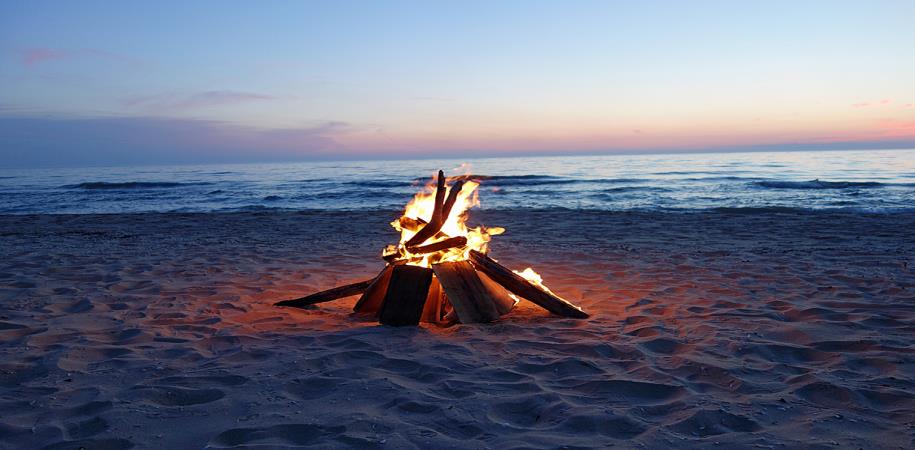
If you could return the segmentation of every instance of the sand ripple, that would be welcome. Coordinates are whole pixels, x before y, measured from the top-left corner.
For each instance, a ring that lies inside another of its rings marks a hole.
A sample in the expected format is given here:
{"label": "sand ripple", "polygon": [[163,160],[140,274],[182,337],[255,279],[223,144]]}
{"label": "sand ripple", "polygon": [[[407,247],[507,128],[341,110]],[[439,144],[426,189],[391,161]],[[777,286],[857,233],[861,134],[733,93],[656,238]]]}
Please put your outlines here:
{"label": "sand ripple", "polygon": [[349,313],[354,298],[299,312],[270,307],[272,301],[371,276],[379,269],[378,251],[394,234],[386,227],[394,213],[275,213],[0,217],[0,448],[103,449],[152,448],[443,448],[670,447],[911,448],[915,443],[915,359],[913,353],[915,286],[915,216],[785,212],[621,213],[574,211],[486,212],[473,218],[509,231],[493,240],[493,256],[514,269],[534,265],[553,289],[595,314],[587,322],[555,318],[526,303],[495,324],[393,329]]}

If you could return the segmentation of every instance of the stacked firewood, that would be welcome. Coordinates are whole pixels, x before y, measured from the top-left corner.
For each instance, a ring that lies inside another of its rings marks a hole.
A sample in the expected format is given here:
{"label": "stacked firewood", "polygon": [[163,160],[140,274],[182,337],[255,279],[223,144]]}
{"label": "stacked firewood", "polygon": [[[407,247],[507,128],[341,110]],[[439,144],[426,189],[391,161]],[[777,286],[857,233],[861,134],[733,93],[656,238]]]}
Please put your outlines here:
{"label": "stacked firewood", "polygon": [[439,324],[493,322],[510,311],[519,299],[525,299],[558,316],[577,318],[590,317],[583,310],[544,288],[527,280],[479,251],[470,250],[466,259],[431,264],[431,268],[413,264],[405,255],[432,254],[431,261],[439,260],[435,256],[466,245],[467,239],[462,236],[450,237],[442,234],[441,230],[448,218],[464,181],[458,180],[448,192],[445,175],[440,170],[436,188],[434,210],[429,220],[401,218],[400,226],[417,232],[402,247],[384,256],[386,265],[378,275],[371,279],[331,289],[300,298],[278,302],[276,306],[304,307],[345,297],[361,295],[354,307],[355,312],[375,315],[382,324],[397,326],[417,325],[421,322]]}

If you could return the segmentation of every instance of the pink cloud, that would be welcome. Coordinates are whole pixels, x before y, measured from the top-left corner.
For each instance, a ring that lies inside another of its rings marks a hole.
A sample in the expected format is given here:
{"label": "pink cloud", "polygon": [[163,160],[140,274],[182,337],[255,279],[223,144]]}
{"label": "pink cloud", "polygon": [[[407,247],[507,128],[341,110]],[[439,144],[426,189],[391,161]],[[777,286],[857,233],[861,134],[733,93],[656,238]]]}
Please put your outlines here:
{"label": "pink cloud", "polygon": [[[850,105],[853,108],[878,107],[881,106],[887,106],[892,104],[895,102],[891,99],[886,98],[876,101],[869,101],[854,103]],[[910,102],[902,107],[907,108],[911,106]]]}
{"label": "pink cloud", "polygon": [[69,52],[61,50],[46,48],[30,48],[22,51],[20,60],[23,65],[28,66],[32,66],[47,61],[61,59],[71,56]]}
{"label": "pink cloud", "polygon": [[915,121],[908,121],[893,119],[883,119],[877,122],[880,127],[886,130],[898,132],[915,132]]}
{"label": "pink cloud", "polygon": [[280,98],[272,95],[258,93],[226,90],[214,90],[201,92],[188,95],[164,94],[128,99],[124,102],[125,106],[157,111],[179,111],[250,102],[276,100]]}
{"label": "pink cloud", "polygon": [[20,60],[21,64],[27,67],[33,67],[45,62],[57,60],[80,58],[86,58],[99,60],[134,66],[140,65],[140,61],[132,57],[97,49],[59,49],[39,47],[25,49],[20,51]]}

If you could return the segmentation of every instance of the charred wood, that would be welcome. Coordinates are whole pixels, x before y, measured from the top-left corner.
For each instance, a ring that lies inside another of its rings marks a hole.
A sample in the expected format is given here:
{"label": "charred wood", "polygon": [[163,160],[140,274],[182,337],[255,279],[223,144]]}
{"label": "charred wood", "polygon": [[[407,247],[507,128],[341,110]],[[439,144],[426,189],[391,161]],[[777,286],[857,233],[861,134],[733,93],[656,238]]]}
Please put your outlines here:
{"label": "charred wood", "polygon": [[433,273],[431,269],[416,266],[400,265],[392,268],[391,278],[379,314],[381,324],[396,326],[417,325],[420,321],[431,283]]}
{"label": "charred wood", "polygon": [[433,243],[415,247],[408,248],[408,251],[413,254],[424,254],[433,253],[446,250],[453,248],[465,246],[467,243],[466,237],[461,236],[457,236]]}

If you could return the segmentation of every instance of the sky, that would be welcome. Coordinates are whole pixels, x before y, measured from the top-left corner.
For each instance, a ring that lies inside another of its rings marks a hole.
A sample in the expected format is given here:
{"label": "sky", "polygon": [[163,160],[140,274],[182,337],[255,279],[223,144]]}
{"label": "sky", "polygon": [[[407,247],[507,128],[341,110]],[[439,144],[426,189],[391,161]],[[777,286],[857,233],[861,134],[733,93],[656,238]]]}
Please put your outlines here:
{"label": "sky", "polygon": [[422,157],[458,157],[629,152],[915,148],[915,1],[550,1],[257,1],[46,1],[0,2],[0,167],[28,167]]}

